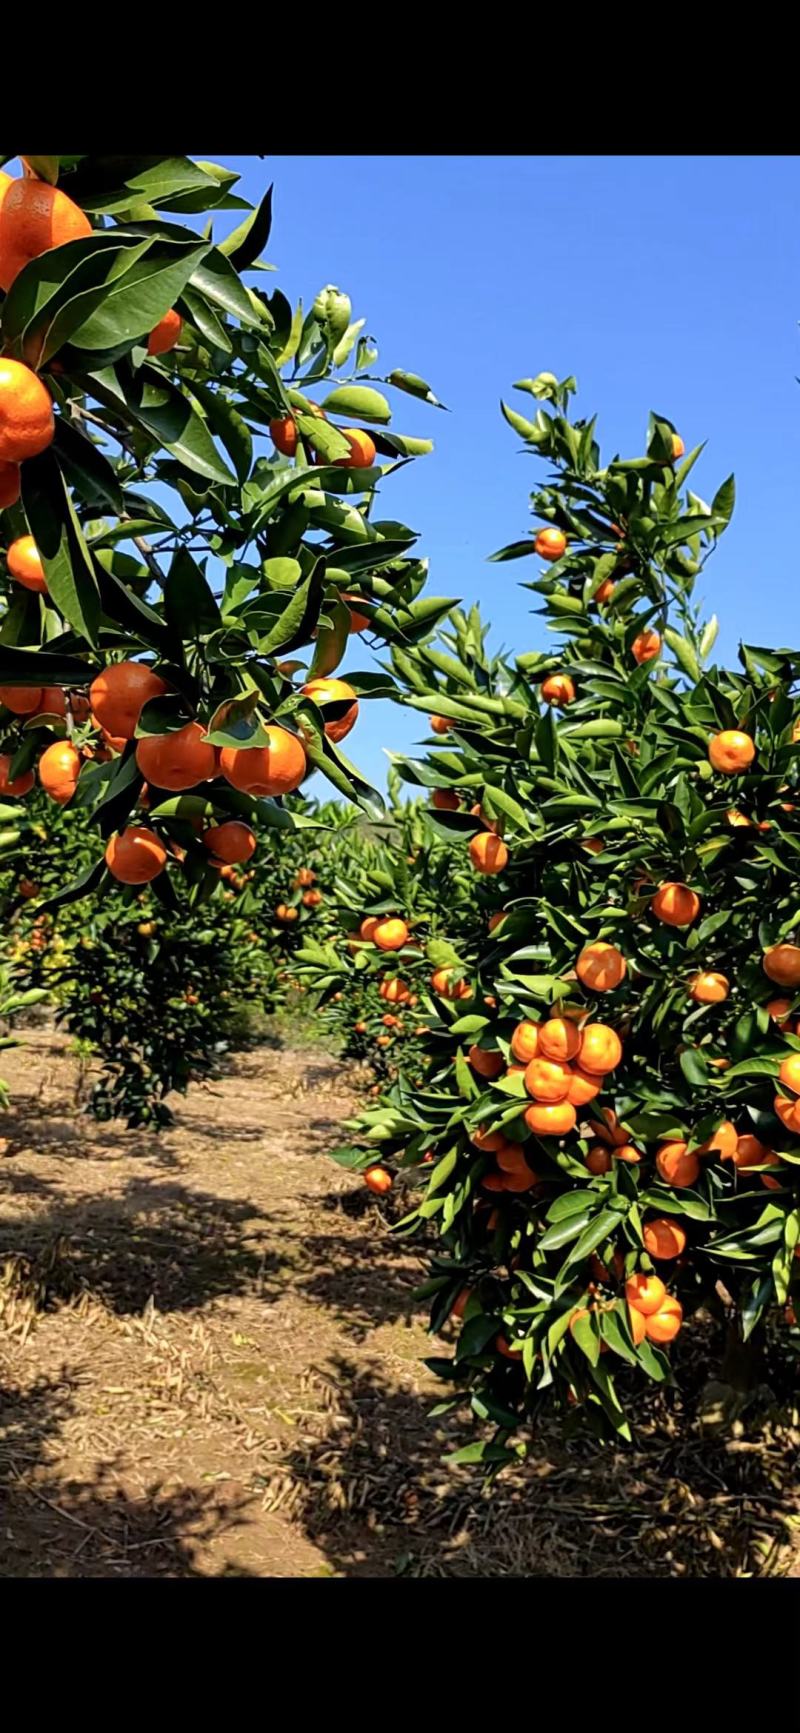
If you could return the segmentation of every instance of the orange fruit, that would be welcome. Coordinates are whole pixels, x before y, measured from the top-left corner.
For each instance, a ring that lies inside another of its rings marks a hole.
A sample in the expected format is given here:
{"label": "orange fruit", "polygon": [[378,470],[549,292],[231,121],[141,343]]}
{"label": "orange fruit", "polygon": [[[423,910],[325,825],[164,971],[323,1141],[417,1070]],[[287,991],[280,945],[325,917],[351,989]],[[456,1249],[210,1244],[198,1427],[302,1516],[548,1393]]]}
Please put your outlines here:
{"label": "orange fruit", "polygon": [[350,617],[349,632],[352,636],[362,633],[370,626],[370,616],[363,613],[356,604],[361,602],[362,598],[343,593],[340,599],[348,606]]}
{"label": "orange fruit", "polygon": [[296,735],[277,725],[269,725],[265,730],[268,740],[267,746],[248,748],[223,747],[221,754],[220,767],[225,778],[238,790],[256,796],[272,797],[292,792],[300,785],[306,773],[307,763],[304,747]]}
{"label": "orange fruit", "polygon": [[643,1230],[643,1239],[645,1248],[651,1257],[663,1261],[679,1257],[685,1249],[687,1241],[685,1231],[680,1223],[671,1218],[657,1218],[645,1223]]}
{"label": "orange fruit", "polygon": [[57,741],[48,747],[42,754],[39,760],[38,769],[40,783],[46,793],[60,804],[66,804],[72,797],[75,791],[82,762],[80,755],[74,746],[68,741]]}
{"label": "orange fruit", "polygon": [[724,1119],[707,1141],[699,1146],[695,1152],[698,1155],[717,1155],[721,1160],[731,1159],[738,1145],[738,1134],[732,1122]]}
{"label": "orange fruit", "polygon": [[298,919],[298,909],[282,902],[276,908],[275,912],[277,919],[284,923],[289,923]]}
{"label": "orange fruit", "polygon": [[3,357],[0,361],[0,462],[18,464],[44,451],[52,441],[55,431],[52,401],[49,393],[37,374],[20,362]]}
{"label": "orange fruit", "polygon": [[36,714],[46,716],[54,716],[62,718],[66,716],[66,696],[60,687],[44,687],[41,693],[41,699]]}
{"label": "orange fruit", "polygon": [[480,832],[473,837],[469,845],[469,857],[474,870],[483,875],[489,875],[503,871],[508,862],[509,852],[505,843],[492,832]]}
{"label": "orange fruit", "polygon": [[173,349],[180,342],[183,326],[183,320],[175,309],[170,309],[151,331],[148,338],[147,347],[148,353],[153,356],[159,356]]}
{"label": "orange fruit", "polygon": [[214,777],[216,773],[216,757],[214,748],[203,740],[205,730],[199,722],[191,722],[182,727],[166,734],[139,738],[136,749],[136,764],[150,785],[169,791],[182,791]]}
{"label": "orange fruit", "polygon": [[[522,1161],[516,1161],[503,1172],[503,1190],[513,1193],[522,1193],[531,1189],[538,1184],[538,1175],[528,1166],[523,1157]],[[500,1152],[497,1157],[499,1164],[505,1152]]]}
{"label": "orange fruit", "polygon": [[554,562],[560,559],[566,550],[567,544],[567,537],[560,529],[550,527],[540,530],[536,536],[534,545],[536,554],[541,558],[549,562]]}
{"label": "orange fruit", "polygon": [[432,796],[432,806],[437,810],[451,811],[458,810],[461,804],[458,796],[454,791],[446,789],[434,789]]}
{"label": "orange fruit", "polygon": [[298,871],[295,877],[294,884],[297,888],[302,888],[310,886],[315,882],[316,876],[313,870],[307,867],[301,867]]}
{"label": "orange fruit", "polygon": [[25,177],[13,180],[5,190],[0,207],[0,287],[7,292],[18,274],[30,261],[39,257],[45,252],[92,233],[91,225],[84,213],[64,192],[40,180]]}
{"label": "orange fruit", "polygon": [[319,906],[323,900],[323,893],[317,888],[305,891],[302,896],[302,901],[304,906],[311,908]]}
{"label": "orange fruit", "polygon": [[18,463],[3,461],[0,465],[0,510],[7,509],[17,503],[20,497],[21,486],[20,467]]}
{"label": "orange fruit", "polygon": [[554,674],[545,678],[540,687],[540,694],[542,701],[555,706],[563,707],[575,700],[576,693],[574,684],[570,677],[562,674]]}
{"label": "orange fruit", "polygon": [[283,456],[292,457],[296,454],[298,438],[298,431],[296,423],[291,415],[271,420],[269,424],[269,433],[276,448]]}
{"label": "orange fruit", "polygon": [[109,840],[105,853],[106,864],[113,877],[123,884],[144,884],[155,878],[164,869],[167,858],[166,850],[157,836],[150,830],[140,826],[130,826]]}
{"label": "orange fruit", "polygon": [[722,1002],[728,997],[730,990],[730,983],[728,978],[723,974],[711,971],[698,973],[691,978],[689,985],[689,996],[698,1003],[709,1004]]}
{"label": "orange fruit", "polygon": [[662,1144],[656,1154],[656,1167],[662,1179],[667,1183],[677,1188],[694,1185],[699,1175],[700,1169],[699,1160],[694,1152],[688,1152],[687,1145],[684,1141],[675,1141]]}
{"label": "orange fruit", "polygon": [[232,820],[208,828],[203,835],[204,845],[216,858],[230,864],[237,864],[245,862],[251,858],[256,848],[256,836],[250,827],[243,822]]}
{"label": "orange fruit", "polygon": [[653,1314],[646,1316],[645,1322],[646,1334],[649,1340],[661,1344],[670,1343],[678,1333],[682,1325],[683,1313],[681,1304],[674,1296],[667,1294],[660,1309]]}
{"label": "orange fruit", "polygon": [[506,1174],[513,1174],[525,1171],[531,1173],[522,1146],[509,1140],[506,1140],[494,1151],[498,1167]]}
{"label": "orange fruit", "polygon": [[539,1033],[540,1025],[531,1021],[524,1020],[516,1026],[511,1038],[510,1048],[513,1055],[516,1059],[526,1064],[536,1057],[539,1049]]}
{"label": "orange fruit", "polygon": [[12,754],[2,753],[0,757],[0,795],[5,797],[20,798],[28,793],[34,785],[35,777],[33,770],[29,770],[19,774],[14,779],[9,779],[9,771],[12,760]]}
{"label": "orange fruit", "polygon": [[622,1057],[622,1045],[616,1032],[608,1026],[600,1022],[588,1024],[584,1027],[579,1055],[579,1063],[581,1070],[594,1074],[604,1075],[616,1068]]}
{"label": "orange fruit", "polygon": [[547,1059],[565,1062],[575,1059],[581,1044],[581,1036],[574,1023],[566,1018],[554,1015],[538,1026],[538,1051]]}
{"label": "orange fruit", "polygon": [[9,573],[19,583],[28,590],[38,593],[47,593],[47,583],[41,559],[33,537],[25,534],[12,542],[8,548],[6,556]]}
{"label": "orange fruit", "polygon": [[639,1346],[646,1336],[646,1321],[644,1316],[636,1307],[628,1306],[628,1318],[630,1330],[634,1345]]}
{"label": "orange fruit", "polygon": [[412,996],[406,983],[398,978],[383,980],[379,989],[380,996],[389,1003],[404,1003],[409,1002]]}
{"label": "orange fruit", "polygon": [[628,1135],[624,1129],[618,1123],[616,1114],[611,1108],[600,1109],[601,1117],[601,1122],[591,1122],[591,1128],[595,1136],[610,1145],[619,1147],[626,1144]]}
{"label": "orange fruit", "polygon": [[679,460],[685,454],[685,444],[681,436],[674,432],[671,437],[673,461]]}
{"label": "orange fruit", "polygon": [[605,845],[603,841],[600,837],[588,837],[581,840],[581,847],[591,854],[598,855],[604,853]]}
{"label": "orange fruit", "polygon": [[351,448],[349,457],[333,460],[336,467],[369,468],[375,463],[376,455],[376,446],[370,434],[363,429],[353,430],[340,428],[337,430],[343,434]]}
{"label": "orange fruit", "polygon": [[659,632],[653,629],[647,629],[638,634],[634,639],[631,646],[631,651],[635,661],[640,665],[655,658],[660,654],[662,641]]}
{"label": "orange fruit", "polygon": [[628,1143],[623,1143],[614,1146],[614,1154],[617,1160],[633,1164],[641,1162],[641,1154],[634,1146]]}
{"label": "orange fruit", "polygon": [[686,885],[680,882],[667,882],[661,886],[652,899],[650,906],[654,915],[665,924],[676,927],[688,926],[697,918],[701,906],[699,896]]}
{"label": "orange fruit", "polygon": [[498,1131],[493,1132],[486,1130],[482,1125],[469,1133],[469,1140],[478,1149],[487,1153],[496,1153],[504,1148],[508,1141],[502,1132]]}
{"label": "orange fruit", "polygon": [[800,1052],[792,1052],[782,1061],[779,1071],[779,1079],[782,1084],[796,1094],[800,1094]]}
{"label": "orange fruit", "polygon": [[397,917],[381,917],[377,921],[372,933],[372,940],[379,949],[386,951],[400,950],[407,942],[409,937],[409,930],[405,921]]}
{"label": "orange fruit", "polygon": [[512,1348],[503,1334],[498,1334],[495,1339],[495,1347],[502,1356],[510,1360],[517,1361],[522,1358],[522,1350]]}
{"label": "orange fruit", "polygon": [[794,1135],[800,1135],[800,1102],[791,1101],[784,1097],[776,1095],[774,1099],[774,1110],[777,1116],[781,1121],[785,1129]]}
{"label": "orange fruit", "polygon": [[535,1102],[525,1110],[524,1117],[529,1130],[539,1136],[562,1136],[573,1130],[576,1123],[576,1112],[573,1105],[565,1099],[560,1101],[548,1103]]}
{"label": "orange fruit", "polygon": [[618,986],[626,975],[627,966],[625,958],[615,946],[601,941],[596,941],[585,946],[579,955],[575,966],[578,977],[584,986],[595,991],[603,992],[612,990]]}
{"label": "orange fruit", "polygon": [[392,1175],[382,1166],[376,1165],[364,1170],[364,1182],[373,1193],[381,1196],[385,1195],[392,1189],[393,1181]]}
{"label": "orange fruit", "polygon": [[564,1064],[536,1056],[528,1065],[525,1072],[525,1088],[537,1101],[555,1103],[565,1100],[567,1096],[570,1082],[570,1071]]}
{"label": "orange fruit", "polygon": [[750,735],[738,729],[722,730],[711,738],[708,748],[708,757],[714,769],[723,774],[732,775],[746,770],[753,761],[756,751],[755,744]]}
{"label": "orange fruit", "polygon": [[610,1151],[604,1144],[595,1144],[590,1147],[585,1158],[585,1164],[590,1173],[597,1176],[607,1173],[612,1165],[612,1156]]}
{"label": "orange fruit", "polygon": [[328,703],[353,700],[342,716],[323,723],[325,735],[334,742],[340,741],[348,735],[358,718],[359,706],[356,695],[352,687],[344,681],[334,678],[316,678],[305,684],[302,688],[303,693],[312,698],[315,703],[323,707]]}
{"label": "orange fruit", "polygon": [[461,1319],[472,1292],[470,1288],[465,1286],[459,1292],[452,1306],[450,1315]]}
{"label": "orange fruit", "polygon": [[766,1003],[765,1008],[770,1017],[778,1023],[779,1028],[786,1029],[790,1024],[793,1001],[786,998],[775,998]]}
{"label": "orange fruit", "polygon": [[134,738],[142,709],[147,702],[164,694],[167,689],[165,682],[145,663],[125,661],[108,667],[92,680],[89,692],[91,708],[98,725],[115,739],[126,740]]}
{"label": "orange fruit", "polygon": [[603,604],[609,600],[613,594],[616,587],[615,582],[610,578],[606,578],[601,583],[596,591],[594,597],[595,602]]}
{"label": "orange fruit", "polygon": [[496,1051],[490,1051],[473,1044],[468,1053],[468,1061],[474,1071],[480,1076],[490,1080],[499,1076],[506,1066],[501,1054]]}
{"label": "orange fruit", "polygon": [[770,947],[764,952],[762,963],[764,971],[770,979],[780,986],[795,988],[800,987],[800,946],[788,943],[780,943]]}
{"label": "orange fruit", "polygon": [[375,929],[378,924],[379,917],[375,916],[371,916],[365,918],[360,925],[359,932],[361,939],[365,942],[372,942]]}
{"label": "orange fruit", "polygon": [[661,1307],[666,1297],[667,1291],[664,1282],[656,1275],[643,1272],[637,1272],[628,1278],[625,1284],[625,1294],[628,1305],[646,1316],[657,1312]]}
{"label": "orange fruit", "polygon": [[572,1070],[566,1100],[576,1107],[585,1105],[596,1097],[600,1091],[601,1085],[600,1078],[584,1071],[578,1066],[573,1066]]}
{"label": "orange fruit", "polygon": [[455,721],[439,715],[431,715],[429,718],[430,727],[432,732],[438,735],[443,735],[455,727]]}
{"label": "orange fruit", "polygon": [[732,1157],[734,1165],[737,1169],[770,1164],[774,1164],[778,1159],[776,1153],[753,1134],[746,1134],[738,1137],[737,1148]]}
{"label": "orange fruit", "polygon": [[454,981],[452,968],[440,968],[434,972],[431,978],[431,986],[436,993],[448,999],[460,999],[472,997],[473,989],[465,980]]}
{"label": "orange fruit", "polygon": [[29,687],[0,686],[0,701],[11,711],[17,715],[24,715],[34,713],[39,709],[42,693],[41,688]]}

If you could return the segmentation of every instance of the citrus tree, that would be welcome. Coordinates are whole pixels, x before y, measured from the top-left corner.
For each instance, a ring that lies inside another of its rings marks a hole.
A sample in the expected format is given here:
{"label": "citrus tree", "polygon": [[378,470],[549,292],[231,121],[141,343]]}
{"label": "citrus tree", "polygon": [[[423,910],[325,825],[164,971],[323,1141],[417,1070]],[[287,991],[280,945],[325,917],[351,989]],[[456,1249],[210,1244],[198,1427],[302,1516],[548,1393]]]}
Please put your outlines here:
{"label": "citrus tree", "polygon": [[506,419],[550,471],[530,500],[537,527],[493,557],[537,561],[530,583],[554,645],[512,658],[487,659],[476,624],[459,615],[439,647],[402,648],[392,658],[410,706],[431,713],[432,738],[424,758],[396,763],[406,781],[435,791],[427,819],[474,872],[487,918],[479,937],[450,925],[451,973],[429,975],[439,1014],[421,1089],[402,1075],[382,1101],[359,1117],[341,1162],[419,1186],[405,1225],[435,1224],[443,1242],[428,1284],[432,1328],[461,1319],[455,1357],[430,1363],[494,1433],[466,1447],[466,1459],[502,1464],[518,1448],[513,1429],[553,1401],[574,1421],[627,1436],[626,1399],[641,1380],[669,1380],[671,1345],[701,1308],[729,1324],[723,1381],[739,1401],[772,1317],[784,1318],[778,1358],[798,1345],[790,1294],[798,1276],[800,1142],[800,952],[796,882],[800,846],[798,652],[743,645],[735,671],[711,662],[717,622],[703,624],[693,592],[735,504],[732,478],[706,503],[688,484],[696,459],[667,418],[651,415],[644,455],[602,463],[593,422],[569,418],[574,382],[545,374],[519,384],[540,403],[532,420],[505,408]]}
{"label": "citrus tree", "polygon": [[322,1028],[335,1035],[344,1056],[367,1061],[378,1078],[395,1077],[402,1071],[412,1087],[420,1081],[437,1009],[429,994],[430,957],[452,962],[450,943],[438,936],[456,921],[463,936],[475,930],[481,918],[473,873],[429,825],[425,808],[418,802],[400,802],[400,777],[393,768],[389,777],[390,812],[382,823],[366,823],[354,812],[334,847],[327,839],[325,856],[330,892],[326,899],[323,921],[304,939],[292,958],[291,974],[314,995]]}
{"label": "citrus tree", "polygon": [[[397,467],[430,449],[430,441],[391,431],[388,389],[437,404],[427,383],[399,368],[377,379],[377,348],[344,292],[329,285],[304,309],[242,279],[271,269],[261,258],[271,226],[271,188],[255,210],[239,197],[231,170],[181,157],[22,157],[22,175],[0,174],[0,536],[5,610],[0,625],[0,797],[21,800],[37,780],[53,803],[85,807],[99,840],[86,869],[59,898],[148,883],[169,907],[177,878],[202,901],[218,883],[213,858],[235,865],[236,825],[302,826],[304,814],[289,815],[282,800],[318,769],[339,793],[375,812],[382,805],[341,750],[365,700],[390,688],[377,671],[333,677],[351,632],[409,644],[428,634],[448,603],[421,596],[426,565],[412,554],[415,532],[376,511],[382,481]],[[213,239],[220,212],[245,211],[233,233]]]}

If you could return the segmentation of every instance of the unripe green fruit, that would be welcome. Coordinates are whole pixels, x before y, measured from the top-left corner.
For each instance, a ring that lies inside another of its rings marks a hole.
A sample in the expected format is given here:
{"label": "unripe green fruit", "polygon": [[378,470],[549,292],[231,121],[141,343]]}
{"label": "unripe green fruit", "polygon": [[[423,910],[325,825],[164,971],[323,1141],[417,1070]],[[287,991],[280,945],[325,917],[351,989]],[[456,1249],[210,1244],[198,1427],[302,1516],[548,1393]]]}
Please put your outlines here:
{"label": "unripe green fruit", "polygon": [[313,315],[329,338],[336,340],[344,334],[350,322],[352,308],[349,296],[337,287],[329,284],[318,293],[313,304]]}

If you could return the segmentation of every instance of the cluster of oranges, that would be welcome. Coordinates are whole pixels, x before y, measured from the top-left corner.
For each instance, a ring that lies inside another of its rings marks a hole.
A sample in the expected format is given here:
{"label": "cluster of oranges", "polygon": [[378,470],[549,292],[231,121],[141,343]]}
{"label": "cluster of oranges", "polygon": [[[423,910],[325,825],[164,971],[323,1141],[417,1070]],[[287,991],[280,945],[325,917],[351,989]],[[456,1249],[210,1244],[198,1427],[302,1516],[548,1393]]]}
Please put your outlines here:
{"label": "cluster of oranges", "polygon": [[680,1301],[674,1296],[669,1294],[663,1281],[655,1274],[637,1272],[626,1281],[625,1290],[632,1337],[635,1344],[639,1345],[645,1338],[657,1344],[666,1344],[672,1341],[680,1330],[683,1319],[683,1311]]}
{"label": "cluster of oranges", "polygon": [[[322,891],[315,885],[316,873],[309,867],[303,866],[298,871],[293,881],[294,892],[300,891],[302,905],[310,909],[318,907],[324,900]],[[296,904],[282,900],[275,908],[275,916],[281,925],[286,926],[294,923],[299,917],[299,909]]]}
{"label": "cluster of oranges", "polygon": [[[89,236],[93,230],[84,212],[63,191],[27,175],[16,179],[0,172],[0,287],[7,293],[24,267],[50,250]],[[17,503],[21,489],[20,465],[44,451],[54,439],[55,427],[52,397],[37,373],[21,362],[5,357],[0,360],[0,511]],[[155,357],[174,348],[180,338],[183,322],[175,309],[170,309],[148,335],[148,352]],[[19,571],[8,565],[15,579],[33,590],[45,588],[40,560],[31,556],[31,537],[22,537],[17,545]]]}
{"label": "cluster of oranges", "polygon": [[[215,747],[206,740],[202,723],[193,720],[174,730],[138,738],[135,761],[148,786],[179,793],[222,775],[235,789],[253,796],[273,797],[293,792],[305,778],[308,767],[305,746],[300,736],[277,724],[265,727],[266,744],[254,748]],[[69,714],[72,723],[90,722],[99,733],[99,746],[78,748],[71,739],[53,741],[40,756],[37,773],[43,790],[61,806],[73,798],[85,757],[113,756],[134,739],[144,705],[168,693],[166,682],[146,663],[126,661],[106,667],[90,684],[88,696],[70,695]],[[106,857],[111,873],[129,883],[144,883],[157,875],[166,863],[166,852],[156,836],[143,826],[135,825],[110,842]],[[351,730],[359,714],[356,693],[345,682],[329,679],[310,680],[302,690],[317,704],[346,704],[345,711],[322,723],[329,738],[339,741]],[[16,716],[66,718],[68,702],[61,688],[2,688],[0,699]],[[235,864],[231,850],[244,850],[235,860],[248,859],[247,826],[210,827],[225,834],[217,839],[227,852],[220,854],[213,840],[208,842],[209,851],[228,864]],[[33,770],[11,778],[9,754],[0,755],[0,794],[22,797],[34,786]],[[43,574],[31,537],[20,539],[32,546],[24,552],[29,575]],[[15,543],[9,551],[9,564],[22,569],[14,554]]]}
{"label": "cluster of oranges", "polygon": [[[350,447],[349,456],[332,460],[334,466],[358,469],[370,469],[375,463],[377,453],[375,442],[369,433],[362,429],[351,430],[346,428],[338,428]],[[280,454],[289,458],[295,458],[300,438],[297,422],[290,414],[273,420],[269,424],[270,437]],[[320,405],[310,403],[305,406],[305,411],[320,419],[328,419]],[[312,461],[323,463],[328,461],[315,452]]]}

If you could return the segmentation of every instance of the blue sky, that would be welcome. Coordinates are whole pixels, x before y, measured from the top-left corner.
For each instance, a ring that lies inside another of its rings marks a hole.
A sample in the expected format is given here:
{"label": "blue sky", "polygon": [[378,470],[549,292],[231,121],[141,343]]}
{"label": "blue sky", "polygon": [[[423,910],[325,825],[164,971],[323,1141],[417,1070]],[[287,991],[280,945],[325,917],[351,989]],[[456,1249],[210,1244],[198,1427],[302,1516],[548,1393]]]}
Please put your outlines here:
{"label": "blue sky", "polygon": [[[530,615],[531,596],[517,587],[534,562],[487,566],[486,555],[529,528],[528,493],[545,467],[526,454],[498,411],[501,394],[526,413],[532,400],[510,390],[514,380],[545,370],[578,376],[580,414],[598,413],[603,453],[641,451],[649,409],[668,415],[690,446],[708,441],[693,478],[706,498],[733,469],[739,496],[733,522],[704,576],[702,595],[722,620],[717,654],[732,661],[739,640],[800,644],[800,605],[795,586],[794,518],[800,451],[800,227],[797,216],[800,159],[793,157],[266,157],[219,158],[241,171],[243,195],[255,199],[270,179],[275,182],[273,231],[267,251],[279,274],[259,280],[307,303],[326,281],[344,287],[380,345],[379,371],[401,366],[424,375],[453,413],[446,415],[395,394],[397,431],[433,436],[436,450],[384,484],[384,512],[420,530],[419,550],[430,557],[430,591],[476,601],[493,626],[493,642],[519,651],[543,643],[542,625]],[[422,735],[414,715],[372,703],[348,742],[349,753],[374,782],[384,783],[384,743],[404,750]]]}

